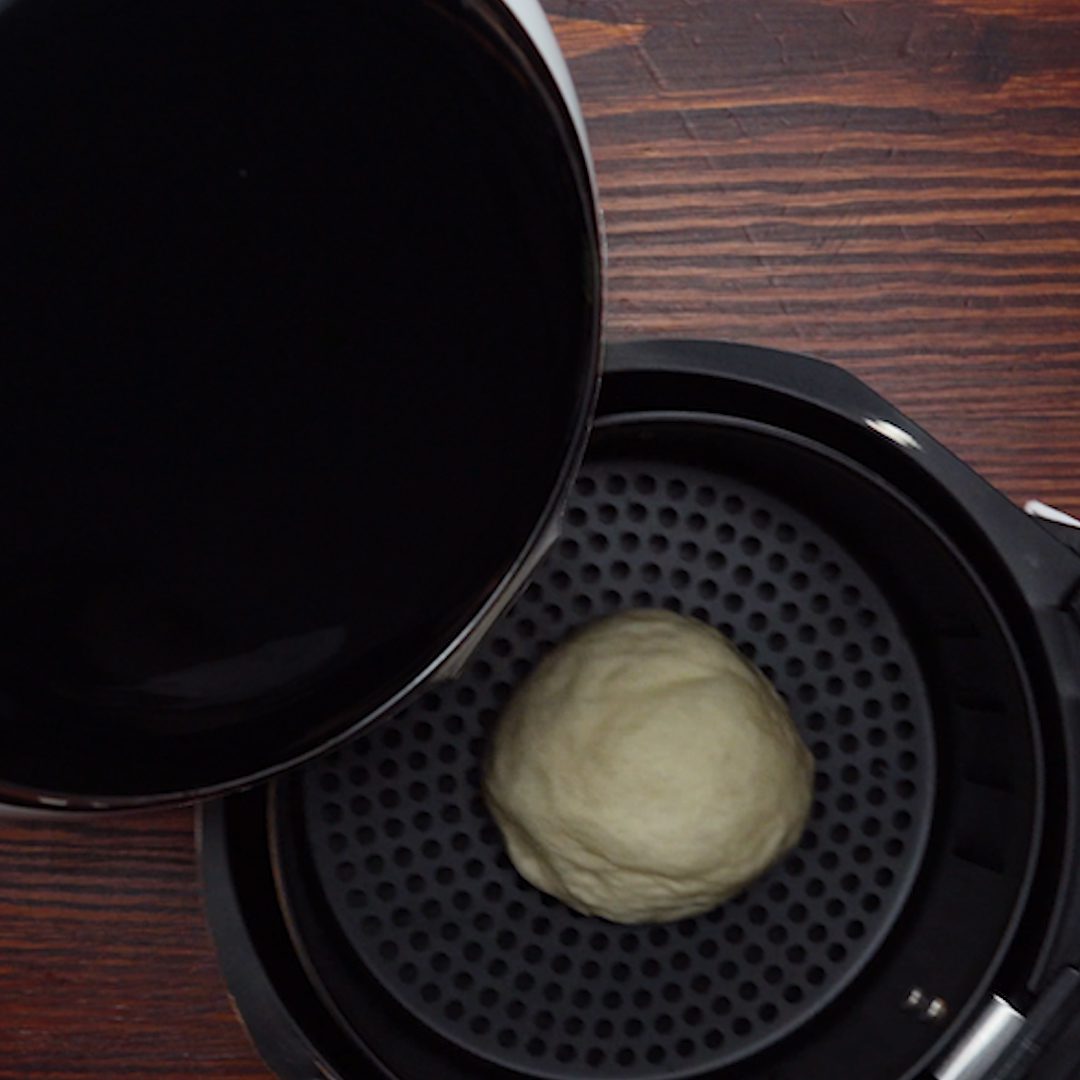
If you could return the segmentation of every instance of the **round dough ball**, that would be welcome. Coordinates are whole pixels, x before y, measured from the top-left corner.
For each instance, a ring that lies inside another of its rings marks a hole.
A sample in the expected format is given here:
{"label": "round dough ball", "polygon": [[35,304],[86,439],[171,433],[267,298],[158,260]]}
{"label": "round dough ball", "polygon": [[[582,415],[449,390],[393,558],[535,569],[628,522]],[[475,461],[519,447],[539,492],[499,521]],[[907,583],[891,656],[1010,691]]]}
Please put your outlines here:
{"label": "round dough ball", "polygon": [[701,622],[657,609],[625,612],[591,624],[546,657],[511,699],[496,728],[483,782],[489,806],[503,833],[514,865],[526,880],[581,912],[624,923],[673,920],[702,913],[743,888],[800,839],[812,801],[813,760],[774,687],[719,632]]}

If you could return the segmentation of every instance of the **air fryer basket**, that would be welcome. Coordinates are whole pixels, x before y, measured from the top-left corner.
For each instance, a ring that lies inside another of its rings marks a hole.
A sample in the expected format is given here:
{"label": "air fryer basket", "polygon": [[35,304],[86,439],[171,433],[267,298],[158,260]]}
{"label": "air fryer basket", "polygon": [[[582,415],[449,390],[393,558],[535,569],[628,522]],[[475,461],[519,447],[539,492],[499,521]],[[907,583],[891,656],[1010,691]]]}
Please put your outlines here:
{"label": "air fryer basket", "polygon": [[[255,1039],[283,1075],[309,1048],[340,1077],[447,1078],[761,1076],[807,1080],[853,1075],[888,1078],[919,1075],[954,1030],[902,1009],[912,989],[942,1000],[947,1020],[960,1025],[984,999],[992,978],[1005,972],[1040,851],[1044,776],[1037,712],[1009,612],[1021,599],[985,536],[927,513],[942,493],[903,491],[903,452],[917,453],[921,432],[860,417],[854,449],[792,390],[728,384],[722,409],[704,391],[639,364],[609,378],[594,440],[569,505],[563,538],[457,681],[436,686],[396,717],[264,793],[242,796],[208,815],[207,875],[219,940],[231,920],[250,928],[250,903],[260,903],[261,966],[291,965],[291,975],[268,980],[294,1027],[292,1039]],[[740,896],[700,918],[665,925],[622,927],[575,913],[526,884],[511,868],[478,789],[486,734],[517,681],[572,628],[604,613],[637,606],[666,606],[717,625],[776,682],[818,761],[812,819],[796,851]],[[885,441],[900,465],[888,472],[867,467]],[[231,861],[229,896],[212,901],[224,854]]]}

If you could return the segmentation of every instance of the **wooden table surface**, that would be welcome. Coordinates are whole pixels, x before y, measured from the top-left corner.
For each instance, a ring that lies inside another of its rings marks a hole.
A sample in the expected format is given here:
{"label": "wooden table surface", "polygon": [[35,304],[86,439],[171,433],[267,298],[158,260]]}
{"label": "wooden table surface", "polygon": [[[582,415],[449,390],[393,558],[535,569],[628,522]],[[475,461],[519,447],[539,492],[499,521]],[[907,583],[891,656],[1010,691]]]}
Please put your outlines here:
{"label": "wooden table surface", "polygon": [[[749,0],[549,0],[548,6],[576,77],[591,132],[610,238],[608,328],[613,339],[650,335],[719,336],[817,354],[861,375],[1013,497],[1043,499],[1080,514],[1080,0]],[[227,1002],[200,907],[189,810],[100,822],[0,826],[0,1078],[266,1078]]]}

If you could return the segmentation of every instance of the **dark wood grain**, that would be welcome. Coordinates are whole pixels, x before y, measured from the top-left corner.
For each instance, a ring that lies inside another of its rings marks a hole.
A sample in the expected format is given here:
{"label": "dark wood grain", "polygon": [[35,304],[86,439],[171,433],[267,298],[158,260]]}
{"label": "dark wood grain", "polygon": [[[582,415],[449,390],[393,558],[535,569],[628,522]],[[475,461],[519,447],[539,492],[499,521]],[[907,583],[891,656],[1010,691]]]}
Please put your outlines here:
{"label": "dark wood grain", "polygon": [[0,827],[0,1078],[220,1077],[224,1080],[266,1076],[233,1016],[216,965],[200,906],[190,810],[70,824],[6,824]]}
{"label": "dark wood grain", "polygon": [[[550,0],[549,6],[579,85],[594,145],[610,242],[609,331],[616,338],[655,334],[724,337],[806,351],[835,361],[864,377],[1015,498],[1039,497],[1080,515],[1080,4],[1058,0],[898,0],[760,0],[751,4],[698,0]],[[266,1078],[229,1008],[200,910],[189,811],[94,823],[0,826],[0,1078]]]}
{"label": "dark wood grain", "polygon": [[666,334],[727,337],[808,352],[845,365],[881,390],[1015,498],[1039,497],[1080,511],[1080,5],[1070,2],[807,0],[730,4],[699,0],[564,0],[550,5],[571,53],[594,144],[611,249],[608,325],[612,337]]}

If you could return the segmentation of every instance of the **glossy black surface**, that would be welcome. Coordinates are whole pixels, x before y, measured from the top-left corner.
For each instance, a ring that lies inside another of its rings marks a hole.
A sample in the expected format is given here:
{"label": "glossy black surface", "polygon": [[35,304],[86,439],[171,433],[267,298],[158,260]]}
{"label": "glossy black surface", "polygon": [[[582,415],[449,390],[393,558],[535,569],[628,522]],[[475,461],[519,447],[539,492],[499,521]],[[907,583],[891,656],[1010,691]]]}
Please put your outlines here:
{"label": "glossy black surface", "polygon": [[122,0],[86,3],[25,0],[0,7],[0,501],[0,719],[5,747],[0,783],[88,795],[156,794],[218,785],[304,752],[387,698],[447,645],[520,555],[552,497],[589,395],[596,241],[581,194],[581,179],[545,97],[506,61],[495,31],[476,19],[468,26],[420,3]]}

